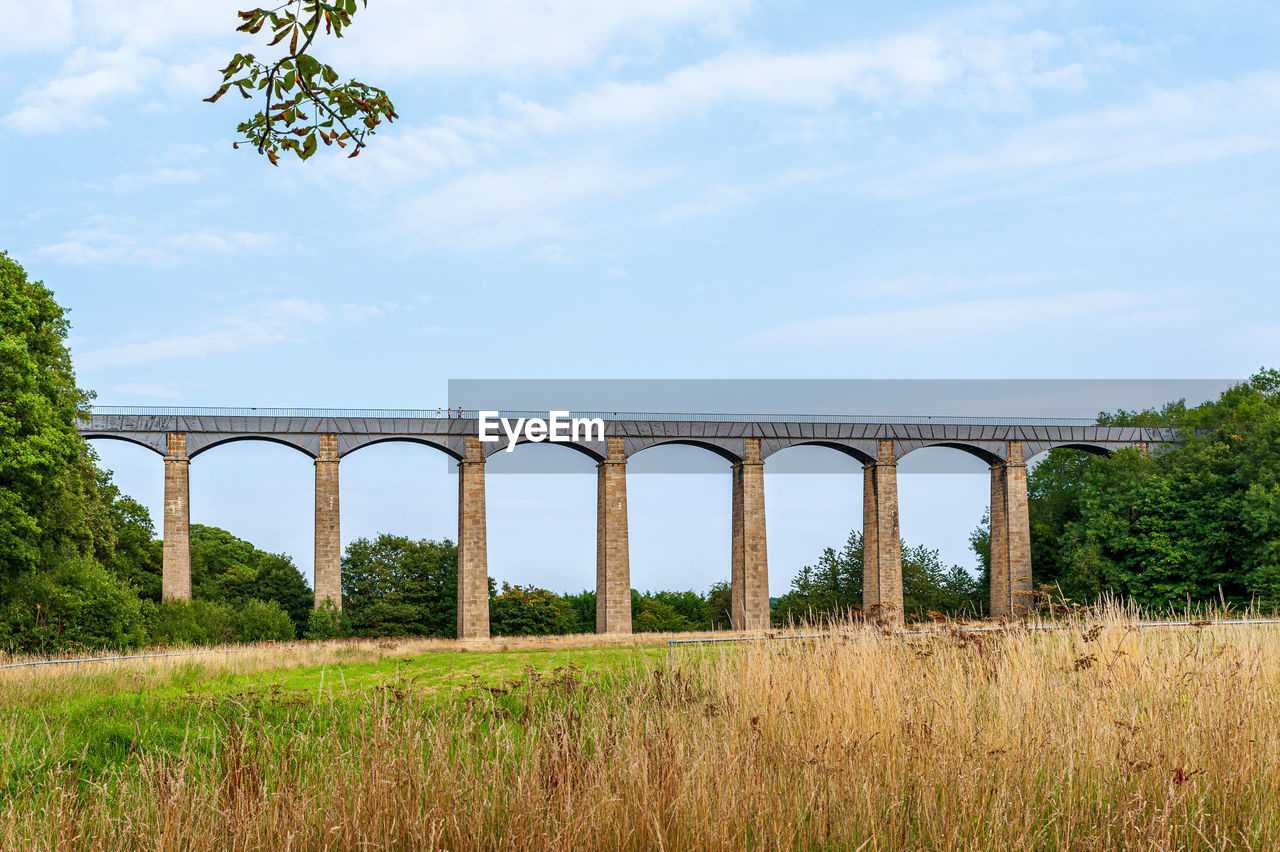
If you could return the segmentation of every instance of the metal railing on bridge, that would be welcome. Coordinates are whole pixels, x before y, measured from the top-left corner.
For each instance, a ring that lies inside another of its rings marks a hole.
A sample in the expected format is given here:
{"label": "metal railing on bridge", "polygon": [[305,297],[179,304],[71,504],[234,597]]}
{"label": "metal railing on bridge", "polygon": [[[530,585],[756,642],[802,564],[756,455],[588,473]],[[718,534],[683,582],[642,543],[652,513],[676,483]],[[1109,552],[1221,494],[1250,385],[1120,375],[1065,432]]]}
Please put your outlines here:
{"label": "metal railing on bridge", "polygon": [[[669,421],[767,423],[819,423],[945,425],[1098,426],[1096,418],[1000,417],[970,417],[943,415],[782,414],[764,413],[650,412],[614,411],[569,411],[569,417],[618,421]],[[434,409],[342,409],[320,408],[115,406],[94,406],[91,413],[96,416],[258,417],[277,418],[298,418],[477,419],[479,410],[441,407]],[[510,419],[548,416],[548,411],[498,410],[498,416]]]}

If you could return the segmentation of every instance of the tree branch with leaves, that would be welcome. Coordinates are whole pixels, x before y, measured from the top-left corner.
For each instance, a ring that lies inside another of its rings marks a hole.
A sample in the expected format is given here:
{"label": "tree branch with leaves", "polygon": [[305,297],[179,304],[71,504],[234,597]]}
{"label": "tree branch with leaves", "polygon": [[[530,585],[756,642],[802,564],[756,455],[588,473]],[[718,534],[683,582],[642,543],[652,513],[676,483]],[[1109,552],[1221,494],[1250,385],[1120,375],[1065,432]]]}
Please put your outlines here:
{"label": "tree branch with leaves", "polygon": [[353,148],[348,158],[357,156],[382,122],[392,123],[398,116],[385,90],[352,79],[340,85],[338,72],[307,53],[321,29],[339,39],[358,8],[356,0],[334,0],[331,4],[314,0],[291,0],[272,9],[258,8],[237,13],[242,23],[236,30],[254,35],[268,27],[273,36],[270,47],[288,42],[288,53],[273,62],[264,62],[251,53],[237,53],[223,70],[223,84],[205,101],[214,103],[234,88],[246,99],[264,98],[263,108],[236,128],[245,141],[278,166],[280,152],[292,151],[304,161],[317,152],[319,143]]}

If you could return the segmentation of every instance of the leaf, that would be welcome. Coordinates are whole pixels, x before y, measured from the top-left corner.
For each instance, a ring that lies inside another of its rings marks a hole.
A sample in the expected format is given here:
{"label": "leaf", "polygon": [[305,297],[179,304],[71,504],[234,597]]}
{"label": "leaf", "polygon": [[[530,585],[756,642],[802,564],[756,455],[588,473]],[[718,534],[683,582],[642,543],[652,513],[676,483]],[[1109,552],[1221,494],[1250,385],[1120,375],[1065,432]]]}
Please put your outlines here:
{"label": "leaf", "polygon": [[292,38],[290,44],[290,55],[297,55],[298,31],[298,27],[295,25]]}

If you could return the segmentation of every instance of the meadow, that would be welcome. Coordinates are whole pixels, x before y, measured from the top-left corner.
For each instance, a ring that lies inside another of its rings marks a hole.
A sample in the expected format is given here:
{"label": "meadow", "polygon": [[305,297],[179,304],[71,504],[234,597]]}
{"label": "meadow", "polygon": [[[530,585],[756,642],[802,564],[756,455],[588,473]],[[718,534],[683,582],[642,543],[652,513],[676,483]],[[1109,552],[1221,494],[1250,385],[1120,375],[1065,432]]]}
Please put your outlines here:
{"label": "meadow", "polygon": [[390,848],[405,849],[1270,849],[1280,840],[1280,626],[1134,629],[1113,613],[1072,618],[1060,630],[890,635],[864,624],[839,625],[818,638],[676,648],[673,657],[658,636],[612,644],[590,637],[461,646],[441,639],[296,643],[229,655],[0,671],[0,847],[18,849],[244,849]]}

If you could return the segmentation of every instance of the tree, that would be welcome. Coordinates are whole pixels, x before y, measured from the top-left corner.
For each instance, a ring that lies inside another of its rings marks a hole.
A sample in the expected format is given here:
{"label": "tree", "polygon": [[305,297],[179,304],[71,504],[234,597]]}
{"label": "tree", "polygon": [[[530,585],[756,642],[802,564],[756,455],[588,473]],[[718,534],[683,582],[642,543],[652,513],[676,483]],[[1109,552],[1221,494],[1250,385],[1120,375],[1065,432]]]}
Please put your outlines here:
{"label": "tree", "polygon": [[306,627],[314,596],[305,579],[287,555],[268,553],[220,528],[193,523],[190,529],[191,562],[193,597],[227,604],[239,611],[251,600],[277,603],[290,616],[296,635],[301,635]]}
{"label": "tree", "polygon": [[336,607],[331,600],[324,600],[310,612],[304,638],[312,640],[328,640],[349,637],[352,632],[349,618],[346,613]]}
{"label": "tree", "polygon": [[720,630],[731,629],[732,599],[731,584],[724,580],[711,584],[705,597],[704,610],[704,622],[710,630]]}
{"label": "tree", "polygon": [[121,580],[133,586],[142,598],[159,603],[162,592],[162,542],[153,538],[154,530],[149,512],[142,504],[121,492],[111,480],[108,472],[98,471],[97,492],[100,498],[107,528],[104,533],[95,537],[95,555],[98,560]]}
{"label": "tree", "polygon": [[[862,532],[854,530],[840,551],[826,547],[816,565],[802,567],[796,574],[789,592],[777,600],[770,610],[774,624],[815,623],[846,618],[861,611],[862,600],[863,546]],[[904,613],[919,617],[935,612],[949,615],[978,614],[985,611],[986,585],[958,565],[946,566],[942,564],[939,551],[901,542],[901,557]]]}
{"label": "tree", "polygon": [[939,551],[922,545],[909,546],[904,542],[902,546],[902,565],[904,612],[921,616],[936,613],[950,615],[976,615],[986,610],[983,601],[987,587],[980,585],[979,581],[958,565],[946,566],[942,564]]}
{"label": "tree", "polygon": [[9,650],[41,653],[85,649],[131,649],[145,644],[148,639],[147,625],[152,616],[154,605],[139,598],[134,590],[89,556],[81,555],[60,561],[47,569],[22,572],[5,583],[0,608],[0,631]]}
{"label": "tree", "polygon": [[145,641],[146,610],[130,581],[146,573],[148,554],[139,537],[149,537],[149,520],[139,505],[126,503],[94,463],[94,456],[77,431],[77,419],[86,412],[91,395],[78,389],[65,341],[69,327],[64,312],[43,283],[30,281],[22,267],[0,251],[0,602],[0,625],[13,649],[51,651],[70,646],[132,646]]}
{"label": "tree", "polygon": [[595,591],[585,590],[576,594],[567,594],[563,596],[564,600],[573,608],[579,631],[585,633],[594,633],[596,629],[596,615],[597,595]]}
{"label": "tree", "polygon": [[816,565],[804,565],[793,579],[790,591],[781,597],[772,608],[772,619],[779,624],[797,622],[820,623],[825,620],[848,617],[851,612],[860,611],[862,602],[863,539],[861,531],[852,531],[840,552],[828,547],[824,549]]}
{"label": "tree", "polygon": [[153,642],[164,645],[182,646],[187,645],[215,645],[230,642],[235,639],[236,623],[236,613],[233,608],[223,603],[208,600],[196,599],[191,600],[169,599],[162,602],[157,609],[157,614],[151,629],[151,638]]}
{"label": "tree", "polygon": [[512,636],[521,635],[559,635],[580,632],[573,605],[553,592],[533,586],[513,586],[504,582],[500,593],[490,595],[490,620],[491,632],[496,635]]}
{"label": "tree", "polygon": [[0,575],[12,577],[22,571],[33,570],[71,556],[91,553],[93,537],[89,518],[95,479],[86,446],[76,430],[77,418],[86,412],[91,395],[78,389],[65,341],[69,328],[64,311],[42,283],[29,281],[23,268],[0,251]]}
{"label": "tree", "polygon": [[633,610],[632,628],[635,633],[654,633],[681,632],[696,629],[696,624],[676,609],[669,600],[655,596],[642,598],[639,610]]}
{"label": "tree", "polygon": [[236,128],[245,140],[277,166],[279,151],[292,151],[304,161],[318,151],[318,142],[343,148],[354,146],[348,157],[356,157],[384,118],[389,123],[398,117],[386,91],[352,79],[340,85],[338,72],[308,53],[323,24],[324,32],[339,38],[357,10],[356,0],[336,0],[330,4],[313,0],[289,0],[272,9],[258,8],[237,13],[242,22],[237,31],[255,35],[267,26],[273,35],[270,47],[288,41],[288,53],[272,62],[264,62],[251,53],[237,53],[222,71],[223,83],[206,101],[215,103],[233,87],[247,100],[260,93],[264,100],[263,108]]}
{"label": "tree", "polygon": [[344,608],[356,636],[402,635],[456,637],[457,547],[451,540],[412,540],[404,536],[382,534],[373,540],[359,538],[348,545],[342,561]]}
{"label": "tree", "polygon": [[1270,609],[1280,605],[1280,372],[1263,370],[1211,401],[1189,408],[1180,400],[1157,410],[1102,413],[1098,422],[1110,425],[1169,425],[1179,430],[1177,443],[1144,453],[1125,449],[1107,458],[1084,457],[1066,450],[1055,450],[1029,474],[1034,576],[1057,583],[1067,598],[1088,604],[1107,591],[1156,610],[1183,606],[1188,602],[1256,603]]}
{"label": "tree", "polygon": [[237,639],[242,642],[287,641],[296,638],[295,626],[289,615],[277,601],[266,601],[250,599],[241,606],[236,614],[235,622]]}

